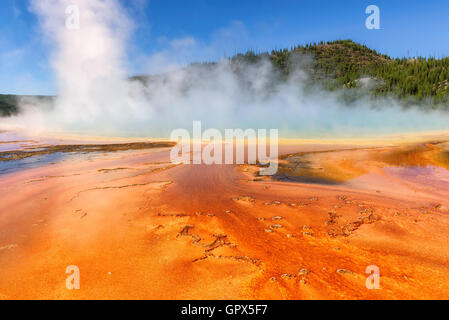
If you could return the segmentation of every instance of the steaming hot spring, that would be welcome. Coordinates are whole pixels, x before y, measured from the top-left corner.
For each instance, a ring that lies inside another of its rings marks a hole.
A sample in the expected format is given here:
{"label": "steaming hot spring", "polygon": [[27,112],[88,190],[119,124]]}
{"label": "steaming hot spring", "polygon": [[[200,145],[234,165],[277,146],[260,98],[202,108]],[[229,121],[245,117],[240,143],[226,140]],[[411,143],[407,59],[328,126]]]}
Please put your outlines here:
{"label": "steaming hot spring", "polygon": [[[256,61],[247,64],[242,56],[205,64],[179,65],[165,62],[172,55],[157,53],[146,62],[158,70],[143,70],[144,76],[131,76],[126,59],[129,39],[133,33],[133,23],[119,1],[77,0],[83,13],[82,28],[64,28],[67,1],[32,0],[30,9],[39,19],[42,34],[51,47],[50,63],[58,88],[55,97],[23,97],[18,100],[18,113],[0,119],[0,299],[447,299],[449,295],[448,251],[449,235],[449,142],[447,111],[423,111],[422,105],[403,106],[400,100],[389,97],[374,99],[365,94],[375,79],[364,79],[360,91],[339,87],[332,91],[313,82],[306,68],[313,62],[308,54],[294,54],[288,75],[274,65],[269,55],[245,56]],[[354,46],[342,41],[334,43],[337,47]]]}

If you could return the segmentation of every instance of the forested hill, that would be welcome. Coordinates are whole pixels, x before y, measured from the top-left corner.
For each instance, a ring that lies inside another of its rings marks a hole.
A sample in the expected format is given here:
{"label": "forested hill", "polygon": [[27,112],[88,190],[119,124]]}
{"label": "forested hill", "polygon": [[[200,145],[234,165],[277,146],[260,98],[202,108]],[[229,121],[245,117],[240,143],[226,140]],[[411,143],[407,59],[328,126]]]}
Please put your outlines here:
{"label": "forested hill", "polygon": [[18,112],[17,101],[17,97],[12,95],[0,95],[0,116],[10,116],[17,113]]}
{"label": "forested hill", "polygon": [[6,117],[14,115],[19,112],[19,101],[21,98],[24,102],[35,101],[39,101],[46,102],[49,106],[53,100],[53,97],[47,96],[29,96],[7,95],[0,95],[0,117]]}
{"label": "forested hill", "polygon": [[[430,108],[440,108],[449,110],[449,58],[440,59],[432,58],[411,58],[393,59],[367,47],[349,40],[340,40],[336,41],[316,43],[292,48],[262,53],[255,53],[250,51],[244,54],[238,54],[230,59],[231,63],[237,65],[244,63],[255,63],[263,59],[268,59],[285,78],[298,67],[307,72],[310,78],[309,82],[314,85],[318,84],[329,90],[346,89],[348,101],[367,94],[373,97],[393,96],[406,104],[417,103]],[[19,96],[0,95],[0,116],[9,116],[18,112],[17,102]],[[133,77],[138,80],[151,81],[151,77]]]}
{"label": "forested hill", "polygon": [[[282,73],[288,74],[294,69],[296,64],[301,63],[301,68],[305,69],[310,74],[312,81],[321,82],[327,89],[332,90],[344,87],[349,88],[365,87],[368,80],[371,84],[370,93],[376,96],[391,95],[409,101],[423,101],[434,104],[442,104],[447,106],[449,102],[449,58],[440,59],[430,58],[411,58],[393,59],[388,56],[377,52],[363,45],[358,44],[350,40],[341,40],[336,41],[295,47],[291,49],[275,50],[270,53],[256,54],[252,52],[236,55],[233,60],[243,60],[254,62],[264,57],[269,58],[276,67],[280,69]],[[299,59],[294,59],[295,55],[311,55],[314,59],[305,64]]]}

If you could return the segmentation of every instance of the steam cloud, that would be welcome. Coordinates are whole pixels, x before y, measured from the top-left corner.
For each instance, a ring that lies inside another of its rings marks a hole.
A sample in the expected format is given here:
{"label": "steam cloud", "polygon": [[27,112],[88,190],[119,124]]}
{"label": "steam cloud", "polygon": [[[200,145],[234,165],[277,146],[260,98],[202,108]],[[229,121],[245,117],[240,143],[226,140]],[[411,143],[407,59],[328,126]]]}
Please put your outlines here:
{"label": "steam cloud", "polygon": [[[214,65],[196,65],[180,68],[173,68],[173,52],[162,52],[151,57],[147,65],[160,70],[171,70],[165,74],[152,76],[145,82],[128,78],[126,48],[135,26],[118,0],[31,0],[31,9],[38,15],[43,33],[50,42],[53,49],[51,65],[58,83],[58,97],[51,108],[36,101],[21,104],[24,110],[19,116],[0,120],[1,126],[31,128],[37,131],[58,131],[101,135],[168,137],[174,128],[191,128],[193,120],[202,120],[204,128],[279,128],[281,136],[299,138],[349,136],[354,135],[447,129],[448,115],[438,112],[425,113],[415,108],[404,110],[394,100],[386,99],[383,108],[375,110],[367,99],[361,99],[349,108],[340,101],[338,92],[331,93],[305,86],[307,75],[299,69],[285,81],[277,81],[277,73],[267,60],[254,65],[242,65],[238,69],[227,60],[223,60]],[[80,30],[70,30],[65,27],[67,6],[75,4],[79,7],[81,22]],[[176,41],[171,44],[196,46],[193,37]]]}

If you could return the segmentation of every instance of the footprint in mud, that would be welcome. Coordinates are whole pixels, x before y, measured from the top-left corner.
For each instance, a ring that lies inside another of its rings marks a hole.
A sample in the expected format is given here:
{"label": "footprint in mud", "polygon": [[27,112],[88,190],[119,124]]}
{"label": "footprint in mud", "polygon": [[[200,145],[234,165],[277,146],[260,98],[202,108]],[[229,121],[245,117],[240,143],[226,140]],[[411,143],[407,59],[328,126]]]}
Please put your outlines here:
{"label": "footprint in mud", "polygon": [[158,225],[154,226],[153,224],[153,226],[147,225],[147,231],[157,231],[161,230],[165,228],[163,225]]}
{"label": "footprint in mud", "polygon": [[296,279],[297,275],[296,277],[296,274],[290,273],[285,273],[281,275],[281,279],[288,280],[292,280]]}
{"label": "footprint in mud", "polygon": [[[285,273],[281,274],[280,279],[288,281],[293,281],[291,280],[298,281],[299,281],[300,284],[306,284],[307,282],[308,275],[311,271],[307,269],[303,268],[297,273],[299,274],[291,273]],[[275,282],[279,280],[274,276],[270,278],[270,281]]]}
{"label": "footprint in mud", "polygon": [[74,212],[74,213],[80,216],[80,219],[82,219],[86,217],[88,213],[86,213],[88,212],[81,209],[79,209]]}
{"label": "footprint in mud", "polygon": [[235,200],[233,201],[244,204],[254,203],[255,201],[255,199],[249,196],[240,196],[232,199]]}
{"label": "footprint in mud", "polygon": [[269,202],[265,202],[264,205],[269,206],[274,205],[278,206],[281,205],[281,202],[276,200],[275,201]]}
{"label": "footprint in mud", "polygon": [[314,234],[312,230],[312,227],[310,226],[304,225],[302,229],[304,231],[301,233],[305,236],[314,236]]}
{"label": "footprint in mud", "polygon": [[19,246],[16,244],[10,244],[0,247],[0,251],[12,250],[13,249]]}
{"label": "footprint in mud", "polygon": [[300,270],[299,274],[302,275],[308,275],[311,271],[308,269],[304,268]]}
{"label": "footprint in mud", "polygon": [[346,269],[337,269],[336,272],[343,275],[352,275],[353,273],[353,271]]}
{"label": "footprint in mud", "polygon": [[308,236],[312,237],[315,235],[313,233],[309,232],[304,232],[302,233],[304,236]]}

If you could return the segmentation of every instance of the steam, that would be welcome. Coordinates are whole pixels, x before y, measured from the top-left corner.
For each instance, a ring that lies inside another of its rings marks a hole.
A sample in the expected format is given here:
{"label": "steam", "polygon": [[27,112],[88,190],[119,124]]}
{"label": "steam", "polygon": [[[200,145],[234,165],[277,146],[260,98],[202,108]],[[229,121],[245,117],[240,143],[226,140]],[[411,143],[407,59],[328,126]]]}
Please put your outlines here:
{"label": "steam", "polygon": [[[423,112],[415,108],[404,110],[393,99],[384,99],[382,109],[374,109],[369,99],[360,99],[350,108],[341,103],[340,92],[333,93],[307,86],[307,75],[299,69],[292,73],[287,81],[279,81],[279,75],[269,61],[263,60],[255,64],[245,65],[232,64],[226,59],[212,65],[194,65],[183,67],[179,64],[181,48],[188,46],[190,52],[203,49],[193,38],[177,39],[170,42],[171,47],[150,57],[142,70],[142,75],[154,69],[165,73],[151,76],[145,81],[128,78],[126,47],[135,27],[118,0],[31,0],[31,8],[39,17],[44,35],[51,45],[53,52],[51,64],[58,84],[58,96],[51,107],[40,101],[22,101],[23,111],[19,116],[0,120],[1,127],[21,127],[41,131],[59,131],[100,135],[158,137],[168,137],[174,128],[191,128],[193,120],[201,120],[204,128],[279,128],[281,137],[312,138],[317,137],[356,136],[373,134],[447,129],[449,115],[438,112]],[[80,13],[80,30],[70,30],[65,27],[67,5],[78,5]],[[306,63],[309,57],[295,57]],[[364,84],[369,85],[369,80],[361,79]]]}

